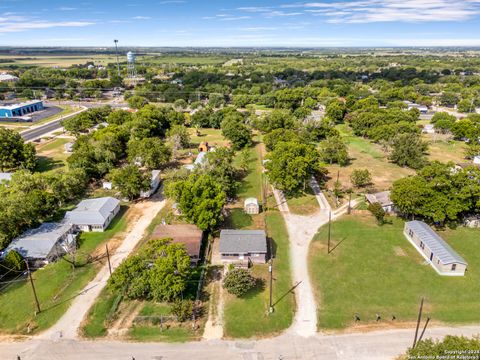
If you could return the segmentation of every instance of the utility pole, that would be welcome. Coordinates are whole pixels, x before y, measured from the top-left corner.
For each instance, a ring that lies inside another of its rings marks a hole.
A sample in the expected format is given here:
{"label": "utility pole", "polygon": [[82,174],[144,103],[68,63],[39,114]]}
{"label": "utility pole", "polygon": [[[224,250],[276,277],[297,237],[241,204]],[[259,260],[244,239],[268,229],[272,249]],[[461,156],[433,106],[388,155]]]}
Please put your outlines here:
{"label": "utility pole", "polygon": [[331,233],[331,210],[329,213],[328,233],[328,254],[330,254],[330,249]]}
{"label": "utility pole", "polygon": [[118,45],[118,41],[116,38],[114,41],[115,45],[115,49],[117,65],[117,71],[119,79],[120,77],[120,70],[119,61],[118,52],[118,48],[117,43]]}
{"label": "utility pole", "polygon": [[106,249],[106,251],[108,262],[110,276],[112,274],[112,270],[111,266],[110,257],[109,253],[108,244],[105,245]]}
{"label": "utility pole", "polygon": [[351,212],[351,201],[352,193],[352,189],[350,189],[349,194],[348,212],[347,212],[350,216]]}
{"label": "utility pole", "polygon": [[41,310],[35,287],[34,284],[28,262],[29,261],[25,260],[26,268],[27,266],[27,271],[30,281],[34,296],[36,303],[38,313],[42,312],[41,311]]}
{"label": "utility pole", "polygon": [[424,300],[424,298],[422,298],[419,310],[417,322],[415,334],[414,340],[412,348],[416,348],[415,347],[417,343],[418,332],[421,320],[423,308]]}
{"label": "utility pole", "polygon": [[273,294],[273,257],[272,259],[271,257],[269,266],[270,280],[270,285],[269,304],[269,312],[270,314],[274,312],[272,296]]}

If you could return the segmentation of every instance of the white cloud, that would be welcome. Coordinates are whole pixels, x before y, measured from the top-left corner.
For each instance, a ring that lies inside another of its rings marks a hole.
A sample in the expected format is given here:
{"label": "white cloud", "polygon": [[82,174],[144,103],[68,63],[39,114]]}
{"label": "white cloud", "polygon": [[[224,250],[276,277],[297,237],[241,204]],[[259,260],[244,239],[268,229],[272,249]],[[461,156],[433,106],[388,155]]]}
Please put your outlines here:
{"label": "white cloud", "polygon": [[56,21],[38,20],[22,16],[5,16],[3,15],[0,19],[0,33],[6,33],[19,32],[38,29],[44,29],[60,27],[83,27],[93,25],[96,23],[89,21]]}
{"label": "white cloud", "polygon": [[77,8],[71,7],[61,6],[63,7],[58,8],[58,10],[63,11],[72,11],[77,10]]}
{"label": "white cloud", "polygon": [[132,17],[132,19],[137,20],[148,20],[152,19],[151,17],[147,16],[134,16],[136,17]]}
{"label": "white cloud", "polygon": [[363,0],[365,1],[320,2],[313,2],[301,4],[297,4],[283,5],[283,7],[294,8],[305,8],[305,11],[313,15],[327,17],[327,22],[334,23],[360,23],[383,22],[421,22],[444,21],[464,21],[473,18],[480,13],[480,1],[476,0]]}

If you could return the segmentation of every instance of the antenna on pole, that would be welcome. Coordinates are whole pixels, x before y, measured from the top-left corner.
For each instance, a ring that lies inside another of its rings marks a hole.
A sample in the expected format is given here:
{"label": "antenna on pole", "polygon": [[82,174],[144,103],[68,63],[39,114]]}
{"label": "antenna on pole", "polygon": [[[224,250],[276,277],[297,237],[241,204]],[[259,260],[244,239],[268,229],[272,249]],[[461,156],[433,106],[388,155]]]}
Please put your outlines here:
{"label": "antenna on pole", "polygon": [[118,77],[120,77],[120,70],[119,61],[118,52],[118,48],[117,43],[118,45],[118,40],[116,39],[114,40],[115,46],[115,51],[116,55],[117,67]]}

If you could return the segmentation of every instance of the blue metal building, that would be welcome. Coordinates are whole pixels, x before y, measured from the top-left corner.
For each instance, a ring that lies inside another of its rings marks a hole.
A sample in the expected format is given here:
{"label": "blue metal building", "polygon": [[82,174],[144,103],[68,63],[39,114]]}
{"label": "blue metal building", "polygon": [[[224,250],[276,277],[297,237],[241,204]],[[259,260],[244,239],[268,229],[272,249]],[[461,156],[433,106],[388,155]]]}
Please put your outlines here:
{"label": "blue metal building", "polygon": [[0,105],[0,118],[5,118],[22,117],[34,112],[39,111],[44,109],[43,102],[39,100],[35,100],[27,102],[15,104]]}

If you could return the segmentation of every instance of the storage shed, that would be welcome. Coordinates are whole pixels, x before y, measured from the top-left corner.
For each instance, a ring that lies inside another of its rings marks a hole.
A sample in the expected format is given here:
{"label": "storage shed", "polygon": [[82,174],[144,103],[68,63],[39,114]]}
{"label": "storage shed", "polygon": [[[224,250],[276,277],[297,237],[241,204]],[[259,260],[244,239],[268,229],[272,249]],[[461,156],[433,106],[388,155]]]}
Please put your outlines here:
{"label": "storage shed", "polygon": [[255,214],[259,214],[260,210],[258,201],[257,199],[252,197],[253,198],[247,198],[244,203],[244,210],[246,214],[255,215]]}
{"label": "storage shed", "polygon": [[394,205],[390,198],[390,191],[383,191],[385,192],[381,192],[372,194],[367,194],[365,195],[367,202],[371,204],[378,203],[382,206],[383,210],[387,213],[392,213],[396,210],[394,210]]}
{"label": "storage shed", "polygon": [[418,251],[440,275],[449,276],[464,276],[468,263],[456,252],[434,231],[426,223],[419,221],[410,221],[405,224],[404,233],[406,237]]}

